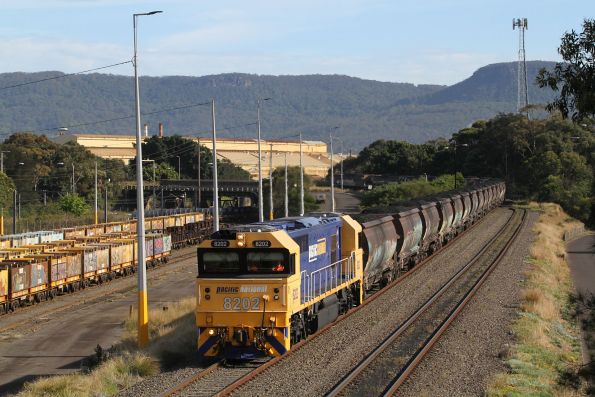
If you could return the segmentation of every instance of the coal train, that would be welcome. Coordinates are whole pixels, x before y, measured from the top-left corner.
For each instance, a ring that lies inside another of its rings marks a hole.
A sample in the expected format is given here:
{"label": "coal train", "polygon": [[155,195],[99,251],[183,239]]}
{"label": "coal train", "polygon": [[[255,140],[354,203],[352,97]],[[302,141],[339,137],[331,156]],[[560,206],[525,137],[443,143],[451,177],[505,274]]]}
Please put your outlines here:
{"label": "coal train", "polygon": [[434,197],[371,213],[360,214],[355,217],[333,213],[316,213],[239,226],[217,232],[201,243],[197,249],[198,273],[196,284],[196,322],[198,330],[198,354],[204,358],[221,356],[235,360],[250,360],[265,356],[278,356],[288,351],[291,347],[363,301],[365,293],[382,287],[438,249],[501,203],[505,194],[505,183],[496,181],[485,181],[471,188],[443,193]]}
{"label": "coal train", "polygon": [[[17,308],[52,298],[57,295],[72,292],[86,287],[92,284],[101,284],[114,278],[134,273],[138,264],[137,253],[136,220],[73,227],[50,231],[40,231],[4,236],[0,236],[0,314],[13,311]],[[198,243],[211,232],[212,224],[211,215],[200,211],[190,211],[181,213],[145,218],[145,257],[149,266],[167,262],[172,249]]]}

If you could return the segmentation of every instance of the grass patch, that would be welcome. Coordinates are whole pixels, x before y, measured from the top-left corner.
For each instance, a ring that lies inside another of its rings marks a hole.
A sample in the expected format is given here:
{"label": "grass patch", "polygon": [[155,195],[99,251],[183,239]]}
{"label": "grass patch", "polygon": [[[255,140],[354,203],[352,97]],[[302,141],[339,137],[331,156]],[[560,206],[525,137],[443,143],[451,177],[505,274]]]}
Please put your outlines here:
{"label": "grass patch", "polygon": [[545,204],[529,203],[521,207],[542,212],[534,227],[535,240],[530,250],[532,256],[528,261],[529,267],[526,284],[521,294],[522,301],[519,316],[513,326],[513,331],[517,340],[507,358],[508,372],[496,375],[488,386],[487,396],[578,396],[587,394],[585,382],[578,376],[581,365],[580,334],[576,319],[576,302],[569,268],[565,260],[564,231],[577,227],[580,223],[566,215],[557,204]]}
{"label": "grass patch", "polygon": [[194,310],[195,306],[195,297],[188,297],[180,301],[149,312],[149,321],[150,344],[146,349],[139,349],[136,344],[137,320],[135,311],[124,323],[125,333],[122,341],[105,352],[98,346],[95,355],[86,360],[87,368],[78,373],[42,378],[25,384],[24,388],[17,396],[22,397],[56,396],[61,397],[114,396],[119,392],[141,381],[146,377],[154,375],[163,370],[185,364],[195,358],[196,331]]}

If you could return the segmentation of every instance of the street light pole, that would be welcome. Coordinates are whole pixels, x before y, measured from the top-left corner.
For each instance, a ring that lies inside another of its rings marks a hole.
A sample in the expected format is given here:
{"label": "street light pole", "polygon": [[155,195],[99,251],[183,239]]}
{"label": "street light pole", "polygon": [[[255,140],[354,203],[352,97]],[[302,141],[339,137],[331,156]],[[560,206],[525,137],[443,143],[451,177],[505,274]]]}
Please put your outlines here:
{"label": "street light pole", "polygon": [[149,341],[148,322],[148,300],[146,288],[147,283],[146,276],[145,249],[144,201],[143,183],[142,158],[141,116],[140,113],[140,94],[138,72],[137,45],[137,18],[140,16],[148,16],[163,12],[161,11],[153,11],[146,13],[141,13],[133,14],[134,48],[133,60],[135,88],[136,132],[136,152],[137,206],[137,228],[138,250],[137,254],[138,262],[138,342],[139,346],[143,347],[147,345]]}
{"label": "street light pole", "polygon": [[219,229],[219,213],[218,190],[217,161],[216,142],[216,130],[215,107],[215,101],[213,98],[211,102],[212,112],[212,134],[213,152],[212,150],[213,158],[213,197],[214,213],[213,232],[217,232]]}
{"label": "street light pole", "polygon": [[273,220],[274,218],[274,213],[273,192],[273,162],[272,158],[273,154],[273,145],[271,142],[270,146],[269,161],[269,206],[270,204],[269,220]]}
{"label": "street light pole", "polygon": [[262,164],[261,141],[261,134],[260,111],[260,107],[261,101],[266,101],[272,99],[270,98],[259,99],[257,101],[257,136],[258,158],[258,198],[259,218],[259,222],[264,222],[263,199],[263,193],[262,170]]}
{"label": "street light pole", "polygon": [[305,212],[304,205],[304,179],[303,158],[303,147],[302,134],[301,131],[299,135],[300,145],[300,216],[303,216]]}

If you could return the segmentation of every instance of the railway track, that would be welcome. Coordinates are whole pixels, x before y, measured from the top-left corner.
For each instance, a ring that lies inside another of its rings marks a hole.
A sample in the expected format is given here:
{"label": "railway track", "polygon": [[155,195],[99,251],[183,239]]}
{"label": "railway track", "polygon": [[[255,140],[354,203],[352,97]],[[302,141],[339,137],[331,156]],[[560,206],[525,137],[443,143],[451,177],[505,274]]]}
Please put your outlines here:
{"label": "railway track", "polygon": [[386,396],[393,395],[406,380],[414,369],[462,310],[505,255],[519,233],[526,218],[526,211],[517,210],[498,234],[484,246],[482,250],[446,283],[412,315],[400,326],[396,329],[349,373],[328,392],[327,397],[371,395]]}
{"label": "railway track", "polygon": [[[98,292],[100,293],[87,299],[81,300],[77,300],[71,303],[55,308],[46,310],[39,314],[45,319],[51,316],[83,305],[88,306],[97,303],[102,302],[106,296],[126,292],[135,286],[125,285],[114,289],[102,290],[105,284],[97,284],[78,291],[63,295],[65,296],[75,296],[89,290]],[[191,250],[190,252],[184,253],[174,256],[164,265],[159,265],[147,270],[151,272],[158,269],[171,266],[195,257],[195,250]],[[10,331],[38,319],[38,317],[33,318],[28,318],[21,321],[17,321],[0,327],[0,333]],[[4,314],[0,317],[6,317],[11,318],[13,315],[24,314],[34,309],[44,305],[44,301],[24,307],[12,313]],[[132,278],[136,273],[116,278],[117,280]],[[58,295],[54,300],[59,300],[62,295]]]}
{"label": "railway track", "polygon": [[[438,250],[431,256],[425,259],[412,269],[401,276],[383,289],[375,292],[367,297],[363,304],[351,310],[335,322],[328,325],[306,340],[300,342],[293,346],[291,350],[282,356],[271,359],[264,363],[250,368],[243,374],[237,375],[242,371],[234,372],[231,376],[224,375],[220,375],[224,372],[219,372],[221,368],[221,362],[216,363],[212,366],[186,379],[181,383],[175,385],[159,396],[166,397],[179,395],[182,396],[224,396],[229,395],[239,390],[244,385],[257,377],[279,362],[289,358],[296,351],[306,344],[319,337],[332,327],[336,326],[342,321],[362,309],[368,304],[378,298],[413,274],[432,258],[451,245],[445,245]],[[473,229],[483,223],[485,218],[482,219],[460,234],[457,238],[469,233],[472,233]],[[214,374],[219,374],[224,380],[217,385],[209,380]],[[499,231],[497,236],[502,234],[514,217],[513,215],[504,226]],[[206,392],[202,392],[199,385],[204,385]]]}
{"label": "railway track", "polygon": [[265,362],[270,360],[265,360],[238,365],[226,364],[223,360],[213,364],[204,370],[185,379],[185,380],[164,392],[159,397],[183,396],[194,397],[204,397],[216,395],[234,382],[244,377],[258,368]]}

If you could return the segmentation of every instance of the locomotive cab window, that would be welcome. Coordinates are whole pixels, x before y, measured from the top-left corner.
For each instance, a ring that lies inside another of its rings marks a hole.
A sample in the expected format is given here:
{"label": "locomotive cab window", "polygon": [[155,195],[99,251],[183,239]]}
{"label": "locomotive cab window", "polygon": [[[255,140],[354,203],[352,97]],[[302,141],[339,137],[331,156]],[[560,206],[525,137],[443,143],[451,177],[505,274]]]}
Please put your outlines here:
{"label": "locomotive cab window", "polygon": [[240,256],[238,252],[228,251],[212,251],[208,252],[203,252],[202,259],[201,273],[237,273],[241,271]]}
{"label": "locomotive cab window", "polygon": [[248,252],[246,257],[248,273],[288,273],[290,267],[286,260],[286,256],[282,252],[268,251],[259,251],[255,252]]}
{"label": "locomotive cab window", "polygon": [[277,275],[282,276],[293,274],[295,270],[295,260],[286,250],[280,249],[268,249],[264,250],[256,249],[209,249],[199,251],[198,260],[198,272],[199,276],[212,277],[222,276],[226,277],[267,276],[273,276]]}

